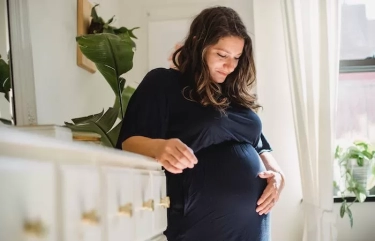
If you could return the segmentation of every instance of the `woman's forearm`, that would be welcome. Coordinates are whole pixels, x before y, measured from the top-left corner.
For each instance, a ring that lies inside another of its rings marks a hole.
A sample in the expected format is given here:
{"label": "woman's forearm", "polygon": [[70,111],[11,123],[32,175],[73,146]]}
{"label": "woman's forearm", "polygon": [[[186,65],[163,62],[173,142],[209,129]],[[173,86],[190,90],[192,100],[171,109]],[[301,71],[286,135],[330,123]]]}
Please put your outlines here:
{"label": "woman's forearm", "polygon": [[139,136],[134,136],[125,140],[122,144],[122,149],[126,151],[132,152],[147,156],[154,158],[156,157],[157,149],[160,146],[161,142],[166,141],[162,139],[155,139]]}

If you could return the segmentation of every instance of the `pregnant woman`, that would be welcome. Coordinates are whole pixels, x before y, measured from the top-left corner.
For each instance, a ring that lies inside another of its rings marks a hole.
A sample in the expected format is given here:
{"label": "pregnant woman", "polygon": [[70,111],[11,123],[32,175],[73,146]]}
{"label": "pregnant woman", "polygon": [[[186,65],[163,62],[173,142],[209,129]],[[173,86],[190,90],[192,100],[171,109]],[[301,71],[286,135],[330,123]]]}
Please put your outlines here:
{"label": "pregnant woman", "polygon": [[172,203],[168,211],[168,226],[165,234],[169,241],[270,241],[269,212],[275,204],[284,185],[284,177],[278,165],[270,153],[271,147],[262,133],[262,125],[256,111],[260,107],[251,91],[255,81],[255,71],[252,42],[241,19],[235,11],[226,7],[214,7],[203,10],[193,21],[184,43],[173,55],[174,68],[167,69],[159,68],[149,72],[138,87],[130,100],[116,148],[153,157],[162,165],[166,172],[167,182],[167,193]]}

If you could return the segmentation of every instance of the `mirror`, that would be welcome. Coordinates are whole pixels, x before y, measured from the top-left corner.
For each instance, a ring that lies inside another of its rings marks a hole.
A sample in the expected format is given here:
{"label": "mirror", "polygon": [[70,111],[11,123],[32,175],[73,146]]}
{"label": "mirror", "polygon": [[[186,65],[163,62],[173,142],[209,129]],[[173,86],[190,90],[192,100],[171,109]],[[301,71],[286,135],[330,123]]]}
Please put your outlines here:
{"label": "mirror", "polygon": [[0,119],[1,123],[6,124],[14,124],[14,121],[12,107],[12,93],[11,82],[10,59],[10,44],[9,40],[8,9],[7,0],[0,0]]}

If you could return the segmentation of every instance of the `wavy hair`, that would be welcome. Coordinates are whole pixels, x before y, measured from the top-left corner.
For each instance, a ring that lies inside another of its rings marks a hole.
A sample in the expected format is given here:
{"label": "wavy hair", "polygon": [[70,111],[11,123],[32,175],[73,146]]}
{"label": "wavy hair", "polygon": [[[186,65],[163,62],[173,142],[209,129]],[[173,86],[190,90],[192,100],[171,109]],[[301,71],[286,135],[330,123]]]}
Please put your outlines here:
{"label": "wavy hair", "polygon": [[[238,14],[231,8],[219,6],[205,9],[193,20],[183,46],[177,49],[173,54],[172,59],[174,64],[179,71],[193,80],[192,85],[188,95],[191,100],[196,101],[205,106],[213,106],[223,113],[231,103],[235,103],[247,108],[257,111],[259,107],[256,95],[251,93],[251,89],[255,85],[256,79],[256,71],[253,58],[253,50],[252,41],[247,32],[246,28]],[[244,38],[244,47],[243,52],[239,59],[238,64],[234,71],[228,75],[224,83],[219,84],[211,80],[208,66],[205,59],[205,55],[208,47],[214,45],[222,38],[230,36]]]}

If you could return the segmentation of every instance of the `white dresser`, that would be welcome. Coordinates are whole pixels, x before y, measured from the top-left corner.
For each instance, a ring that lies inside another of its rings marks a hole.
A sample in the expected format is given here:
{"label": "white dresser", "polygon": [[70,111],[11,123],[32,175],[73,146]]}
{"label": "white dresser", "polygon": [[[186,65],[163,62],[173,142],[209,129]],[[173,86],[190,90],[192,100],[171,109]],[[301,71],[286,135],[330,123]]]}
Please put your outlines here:
{"label": "white dresser", "polygon": [[166,195],[166,186],[164,173],[156,162],[150,158],[122,151],[112,149],[92,144],[85,144],[51,138],[23,132],[10,127],[0,127],[0,241],[132,241],[163,240],[162,233],[167,225],[166,210],[169,206],[169,199]]}

